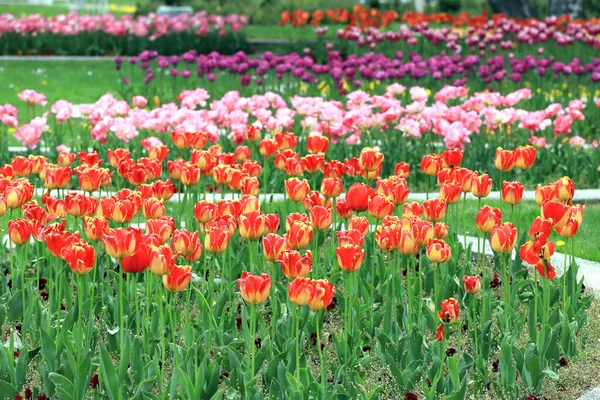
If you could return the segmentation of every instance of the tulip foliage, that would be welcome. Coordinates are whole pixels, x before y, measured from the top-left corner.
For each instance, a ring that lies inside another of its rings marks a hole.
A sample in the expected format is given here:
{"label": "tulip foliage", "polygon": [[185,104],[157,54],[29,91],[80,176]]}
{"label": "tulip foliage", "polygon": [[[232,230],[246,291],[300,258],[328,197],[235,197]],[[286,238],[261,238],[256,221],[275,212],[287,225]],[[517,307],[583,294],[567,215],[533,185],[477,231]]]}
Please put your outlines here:
{"label": "tulip foliage", "polygon": [[[0,212],[3,230],[0,321],[9,334],[0,359],[0,389],[11,398],[27,389],[49,397],[84,399],[93,396],[113,398],[297,398],[409,398],[416,393],[427,399],[479,397],[490,391],[509,398],[541,394],[544,378],[556,379],[558,360],[574,358],[580,351],[591,297],[585,295],[575,261],[567,256],[561,269],[551,263],[557,245],[550,240],[553,230],[571,246],[583,219],[584,207],[572,204],[575,186],[568,176],[535,189],[540,212],[534,222],[519,219],[523,187],[515,170],[535,168],[536,150],[528,145],[496,151],[497,170],[484,173],[462,167],[464,151],[457,149],[423,155],[420,164],[392,163],[378,147],[363,147],[356,158],[341,161],[331,158],[328,138],[283,132],[261,139],[261,129],[252,128],[237,151],[228,153],[218,144],[209,145],[206,132],[173,132],[173,145],[149,144],[149,157],[136,158],[125,148],[109,149],[106,161],[95,152],[74,154],[64,151],[55,159],[37,155],[15,157],[1,169]],[[410,176],[427,181],[429,199],[421,203],[408,201]],[[458,236],[465,218],[477,221],[477,252]],[[512,211],[510,217],[483,203],[495,185]],[[392,388],[371,383],[372,364],[386,370],[393,380]],[[275,168],[283,194],[269,193],[265,171]],[[463,213],[468,193],[481,204],[477,216]],[[482,256],[483,243],[494,251],[493,258]],[[39,379],[25,380],[26,373],[39,374]],[[499,171],[507,181],[495,182]]]}

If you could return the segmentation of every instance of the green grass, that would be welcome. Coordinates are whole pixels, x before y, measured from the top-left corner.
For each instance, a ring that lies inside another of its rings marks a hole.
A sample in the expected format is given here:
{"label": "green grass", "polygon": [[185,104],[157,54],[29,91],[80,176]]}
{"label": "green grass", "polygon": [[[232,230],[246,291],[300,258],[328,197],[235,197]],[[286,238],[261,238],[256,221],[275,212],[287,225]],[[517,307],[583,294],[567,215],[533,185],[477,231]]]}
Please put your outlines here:
{"label": "green grass", "polygon": [[[9,13],[14,15],[17,17],[22,17],[26,15],[36,14],[40,14],[44,16],[53,16],[61,14],[65,14],[70,11],[67,7],[61,6],[28,5],[3,5],[0,13]],[[109,5],[124,6],[135,6],[136,1],[132,0],[109,0]],[[120,11],[112,11],[110,12],[118,16],[126,13]],[[89,13],[89,11],[81,10],[79,14]],[[142,4],[143,0],[141,0]]]}
{"label": "green grass", "polygon": [[8,102],[18,107],[22,113],[26,107],[18,98],[16,94],[25,89],[32,89],[45,94],[49,105],[60,99],[66,99],[74,104],[92,102],[108,91],[113,91],[118,88],[119,79],[114,69],[114,62],[108,58],[106,61],[79,62],[75,63],[69,62],[48,62],[6,61],[0,62],[0,105]]}

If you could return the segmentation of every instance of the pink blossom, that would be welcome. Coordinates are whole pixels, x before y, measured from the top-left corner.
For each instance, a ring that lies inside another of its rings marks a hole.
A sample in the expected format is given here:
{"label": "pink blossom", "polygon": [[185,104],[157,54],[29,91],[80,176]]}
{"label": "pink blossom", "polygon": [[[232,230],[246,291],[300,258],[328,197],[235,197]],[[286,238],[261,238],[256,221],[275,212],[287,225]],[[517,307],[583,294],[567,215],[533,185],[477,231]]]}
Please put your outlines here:
{"label": "pink blossom", "polygon": [[141,96],[134,96],[132,100],[134,105],[137,107],[142,108],[146,106],[148,102],[148,101],[145,97]]}
{"label": "pink blossom", "polygon": [[534,147],[539,148],[544,148],[548,145],[547,144],[546,138],[542,137],[530,136],[529,141]]}
{"label": "pink blossom", "polygon": [[427,91],[424,88],[415,86],[410,88],[410,93],[411,99],[415,102],[423,102],[423,103],[427,101],[428,97]]}
{"label": "pink blossom", "polygon": [[42,133],[42,130],[40,126],[30,123],[29,124],[25,124],[19,127],[15,135],[15,138],[20,141],[23,146],[26,146],[30,149],[35,149],[40,141]]}
{"label": "pink blossom", "polygon": [[59,100],[53,104],[51,108],[51,112],[55,115],[57,121],[63,122],[71,118],[73,113],[73,108],[72,104],[67,101],[63,100]]}
{"label": "pink blossom", "polygon": [[579,150],[580,149],[585,145],[585,139],[579,136],[574,136],[569,140],[569,144],[574,148]]}
{"label": "pink blossom", "polygon": [[573,118],[569,115],[561,115],[557,116],[554,122],[554,133],[557,135],[563,134],[567,134],[571,132],[571,126],[573,123]]}
{"label": "pink blossom", "polygon": [[47,103],[45,95],[29,89],[26,89],[18,94],[19,99],[26,102],[29,106],[38,105],[45,106]]}
{"label": "pink blossom", "polygon": [[159,146],[163,145],[163,142],[158,138],[154,136],[151,136],[146,138],[141,141],[141,145],[148,151],[153,148]]}

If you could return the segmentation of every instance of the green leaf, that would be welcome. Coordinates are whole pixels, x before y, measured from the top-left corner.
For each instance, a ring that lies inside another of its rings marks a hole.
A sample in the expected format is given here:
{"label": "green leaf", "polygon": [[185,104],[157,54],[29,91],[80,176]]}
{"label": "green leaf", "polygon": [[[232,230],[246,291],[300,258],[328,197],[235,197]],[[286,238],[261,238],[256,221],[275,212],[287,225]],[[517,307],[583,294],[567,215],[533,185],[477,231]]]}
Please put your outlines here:
{"label": "green leaf", "polygon": [[1,393],[6,397],[3,397],[8,399],[12,398],[18,393],[18,389],[11,384],[3,380],[0,380],[0,393]]}
{"label": "green leaf", "polygon": [[558,381],[559,377],[554,371],[547,369],[542,372],[545,374],[550,378],[556,381],[557,379]]}
{"label": "green leaf", "polygon": [[59,397],[62,399],[64,398],[74,400],[73,393],[75,393],[75,389],[74,385],[70,380],[63,376],[56,373],[52,372],[48,375],[49,378],[63,394]]}
{"label": "green leaf", "polygon": [[122,399],[120,388],[121,386],[114,366],[111,358],[107,350],[104,345],[100,344],[100,382],[103,386],[110,400],[118,400]]}

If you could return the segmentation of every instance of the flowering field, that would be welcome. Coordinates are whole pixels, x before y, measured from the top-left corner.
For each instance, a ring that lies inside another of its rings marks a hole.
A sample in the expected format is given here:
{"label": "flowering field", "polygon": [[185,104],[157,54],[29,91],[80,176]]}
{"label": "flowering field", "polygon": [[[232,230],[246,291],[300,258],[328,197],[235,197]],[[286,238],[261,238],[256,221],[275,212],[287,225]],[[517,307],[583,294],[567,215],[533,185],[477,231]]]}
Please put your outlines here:
{"label": "flowering field", "polygon": [[[47,64],[32,62],[29,74],[3,63],[0,78],[10,89],[0,92],[0,148],[0,199],[0,327],[3,347],[0,351],[0,397],[10,399],[239,398],[474,399],[575,398],[598,383],[599,303],[581,274],[575,256],[600,262],[596,236],[600,206],[577,204],[576,190],[598,188],[600,159],[598,148],[600,62],[590,54],[597,43],[598,21],[571,21],[564,18],[525,22],[499,17],[378,13],[357,9],[354,14],[332,9],[319,14],[290,11],[274,29],[316,28],[314,49],[247,54],[231,41],[232,55],[189,48],[187,38],[208,43],[207,35],[233,35],[249,22],[241,16],[217,17],[205,13],[171,19],[151,16],[76,16],[48,18],[0,16],[3,45],[29,48],[36,35],[53,54],[78,42],[83,53],[91,39],[102,37],[128,55],[87,67],[84,79],[68,75],[84,64],[70,61],[62,70],[66,78],[36,72]],[[324,22],[349,25],[331,40]]]}

